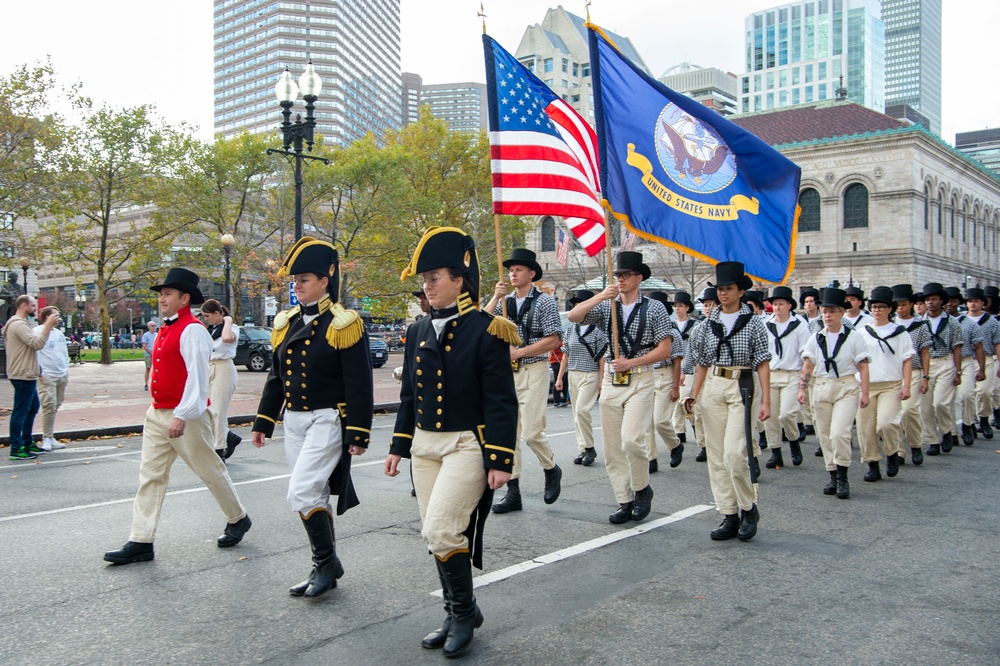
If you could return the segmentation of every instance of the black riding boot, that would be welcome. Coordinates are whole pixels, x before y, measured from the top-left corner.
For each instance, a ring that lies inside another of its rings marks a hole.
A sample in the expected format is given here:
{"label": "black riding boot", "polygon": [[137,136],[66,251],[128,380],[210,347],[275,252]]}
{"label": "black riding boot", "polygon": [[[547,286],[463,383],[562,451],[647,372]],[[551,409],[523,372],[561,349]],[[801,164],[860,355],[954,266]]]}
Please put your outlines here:
{"label": "black riding boot", "polygon": [[470,556],[469,552],[455,552],[440,564],[447,583],[446,588],[450,594],[451,622],[443,648],[443,655],[450,658],[459,656],[464,653],[472,642],[474,629],[482,625],[483,617],[477,606],[473,592],[473,580]]}
{"label": "black riding boot", "polygon": [[499,514],[515,511],[522,511],[521,497],[519,489],[519,479],[511,479],[506,483],[507,491],[501,502],[492,505],[492,512]]}
{"label": "black riding boot", "polygon": [[294,596],[316,597],[337,586],[337,580],[344,575],[344,570],[336,554],[332,516],[325,510],[313,511],[309,518],[301,518],[312,548],[314,566],[309,579],[293,587],[288,591]]}
{"label": "black riding boot", "polygon": [[[445,574],[443,564],[440,560],[435,557],[435,562],[437,567],[440,583],[441,581],[446,617],[441,628],[427,635],[421,642],[421,646],[427,649],[441,649],[445,645],[448,634],[452,624],[452,610],[451,593],[448,586],[448,580]],[[483,617],[477,605],[475,609],[476,617],[475,627],[479,627],[482,623]]]}
{"label": "black riding boot", "polygon": [[776,469],[784,466],[782,452],[780,448],[772,448],[771,458],[766,463],[766,468],[771,469]]}

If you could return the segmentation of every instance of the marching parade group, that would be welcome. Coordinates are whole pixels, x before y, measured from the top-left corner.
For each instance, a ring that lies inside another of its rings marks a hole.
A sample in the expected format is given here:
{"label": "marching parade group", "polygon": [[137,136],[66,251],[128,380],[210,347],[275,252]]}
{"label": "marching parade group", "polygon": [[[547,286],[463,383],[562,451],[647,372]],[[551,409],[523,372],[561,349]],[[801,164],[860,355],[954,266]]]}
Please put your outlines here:
{"label": "marching parade group", "polygon": [[[769,470],[783,467],[785,442],[794,467],[803,463],[802,441],[814,433],[829,479],[822,493],[848,499],[854,426],[867,481],[896,476],[908,453],[912,465],[992,434],[1000,408],[998,289],[969,288],[965,293],[932,282],[916,293],[909,284],[874,288],[867,297],[857,288],[802,291],[802,314],[791,289],[779,285],[767,296],[754,290],[741,262],[721,262],[700,298],[701,318],[689,293],[642,293],[640,286],[652,274],[639,252],[619,251],[608,288],[574,293],[564,332],[555,298],[534,286],[544,274],[532,251],[516,248],[503,263],[510,281],[499,281],[489,302],[481,308],[479,266],[474,239],[458,228],[431,228],[420,240],[401,278],[419,277],[429,313],[407,329],[398,412],[383,472],[394,477],[407,457],[427,548],[434,558],[444,598],[446,620],[420,644],[452,658],[465,652],[484,619],[473,594],[472,567],[482,568],[483,532],[487,515],[522,511],[522,439],[544,470],[543,503],[559,500],[563,474],[546,436],[549,352],[562,350],[555,386],[569,388],[578,449],[574,465],[591,466],[601,450],[617,508],[607,518],[615,525],[646,519],[654,506],[650,474],[659,471],[658,440],[668,448],[670,468],[682,464],[689,426],[722,520],[711,539],[750,541],[758,531],[758,455],[770,448]],[[350,474],[351,458],[366,453],[371,436],[373,387],[367,336],[360,315],[339,304],[339,255],[330,243],[306,237],[292,246],[279,271],[292,280],[299,305],[275,317],[272,362],[252,430],[252,444],[261,448],[283,419],[285,456],[290,472],[287,501],[302,522],[312,550],[313,567],[307,579],[289,589],[292,596],[316,597],[335,587],[345,571],[337,553],[333,518],[359,503]],[[210,362],[212,349],[232,339],[232,326],[215,311],[208,331],[190,312],[203,300],[195,273],[176,267],[158,287],[162,326],[154,341],[150,382],[153,403],[146,415],[138,491],[128,543],[104,557],[116,565],[153,559],[153,542],[172,462],[180,455],[210,489],[228,521],[218,547],[236,546],[252,526],[217,450],[231,437],[224,420],[229,391],[208,390],[216,370],[227,387],[230,375]],[[592,407],[598,402],[602,445],[596,444]]]}

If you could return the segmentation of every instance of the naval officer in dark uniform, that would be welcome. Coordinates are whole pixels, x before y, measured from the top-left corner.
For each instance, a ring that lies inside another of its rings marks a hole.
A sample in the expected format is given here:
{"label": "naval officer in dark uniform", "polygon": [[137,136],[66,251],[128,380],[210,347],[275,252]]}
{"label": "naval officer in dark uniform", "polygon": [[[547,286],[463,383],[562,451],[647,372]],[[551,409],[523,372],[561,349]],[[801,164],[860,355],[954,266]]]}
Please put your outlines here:
{"label": "naval officer in dark uniform", "polygon": [[273,358],[253,426],[252,441],[259,449],[271,435],[284,405],[285,451],[290,473],[287,501],[301,518],[311,544],[314,566],[308,579],[288,590],[292,596],[317,597],[336,585],[344,570],[336,553],[330,494],[339,496],[335,513],[339,515],[359,503],[350,476],[351,456],[364,454],[369,442],[373,403],[372,369],[367,336],[360,316],[337,302],[339,290],[338,252],[331,244],[305,236],[292,247],[279,270],[279,277],[291,276],[299,305],[276,315],[272,335]]}
{"label": "naval officer in dark uniform", "polygon": [[435,559],[447,614],[442,627],[422,639],[423,648],[442,649],[445,657],[456,657],[466,651],[483,619],[473,594],[472,566],[482,569],[482,531],[491,506],[493,491],[502,487],[511,477],[516,439],[518,401],[509,354],[509,343],[488,331],[493,318],[479,310],[479,280],[478,263],[474,240],[459,228],[441,227],[429,229],[420,241],[410,263],[400,277],[421,276],[432,314],[412,325],[407,331],[399,409],[384,472],[395,477],[402,457],[410,458],[422,524],[422,535]]}

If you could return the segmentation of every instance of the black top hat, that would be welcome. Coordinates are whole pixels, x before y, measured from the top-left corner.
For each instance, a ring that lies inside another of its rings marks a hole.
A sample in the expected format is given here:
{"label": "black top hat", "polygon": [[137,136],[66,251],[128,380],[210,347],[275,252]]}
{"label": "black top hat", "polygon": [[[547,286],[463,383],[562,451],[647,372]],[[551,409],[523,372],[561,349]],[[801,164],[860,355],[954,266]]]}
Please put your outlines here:
{"label": "black top hat", "polygon": [[868,299],[869,303],[881,303],[887,305],[892,309],[895,307],[895,295],[892,288],[884,286],[879,286],[873,289]]}
{"label": "black top hat", "polygon": [[747,291],[752,285],[752,281],[745,273],[745,268],[743,262],[728,261],[724,262],[719,262],[716,266],[716,283],[708,282],[708,285],[715,288],[732,284],[736,284],[740,290]]}
{"label": "black top hat", "polygon": [[925,301],[924,292],[914,292],[913,295],[912,302],[916,303],[918,302],[922,303]]}
{"label": "black top hat", "polygon": [[965,300],[974,299],[985,300],[985,293],[983,289],[976,287],[971,287],[966,290],[965,295]]}
{"label": "black top hat", "polygon": [[718,299],[716,289],[713,287],[707,287],[699,298],[698,301],[703,303],[705,301],[709,301],[718,302]]}
{"label": "black top hat", "polygon": [[893,302],[896,303],[905,300],[910,302],[914,302],[914,296],[911,284],[899,284],[891,287],[893,298]]}
{"label": "black top hat", "polygon": [[402,281],[408,277],[439,268],[450,268],[465,273],[471,283],[470,294],[474,303],[479,303],[478,293],[480,280],[478,258],[473,238],[464,231],[453,227],[430,227],[420,239],[409,264],[400,275]]}
{"label": "black top hat", "polygon": [[772,292],[768,298],[764,299],[767,303],[778,299],[790,302],[792,311],[797,308],[797,303],[793,296],[791,288],[784,286],[778,286],[773,289]]}
{"label": "black top hat", "polygon": [[616,258],[616,266],[613,272],[618,273],[628,271],[633,271],[641,274],[643,280],[648,279],[651,275],[651,271],[649,267],[643,263],[643,257],[642,253],[633,251],[620,251]]}
{"label": "black top hat", "polygon": [[673,304],[675,305],[679,303],[688,306],[688,312],[694,311],[694,306],[690,294],[684,291],[676,291],[673,297]]}
{"label": "black top hat", "polygon": [[422,290],[418,290],[420,291],[413,291],[409,292],[414,296],[419,298],[420,297],[426,297],[426,293]]}
{"label": "black top hat", "polygon": [[946,302],[952,299],[958,299],[960,304],[964,304],[965,300],[962,295],[961,290],[957,287],[947,287],[945,290],[946,296],[943,298]]}
{"label": "black top hat", "polygon": [[569,300],[570,303],[574,305],[576,304],[592,298],[595,296],[594,292],[590,290],[583,289],[581,290],[576,290],[573,295]]}
{"label": "black top hat", "polygon": [[745,299],[748,303],[752,302],[756,303],[759,307],[763,308],[764,302],[764,292],[756,290],[746,290],[745,293]]}
{"label": "black top hat", "polygon": [[339,255],[333,245],[328,242],[319,240],[312,237],[304,236],[290,248],[278,272],[279,278],[307,273],[312,273],[327,277],[329,281],[327,292],[336,303],[339,293]]}
{"label": "black top hat", "polygon": [[844,290],[833,288],[825,288],[820,290],[820,301],[819,305],[822,307],[836,307],[846,309],[846,294]]}
{"label": "black top hat", "polygon": [[820,294],[819,290],[811,287],[805,289],[801,291],[800,296],[804,301],[807,297],[812,297],[818,302]]}
{"label": "black top hat", "polygon": [[184,268],[171,268],[162,284],[151,286],[151,290],[159,292],[164,288],[174,288],[190,295],[190,305],[198,305],[204,303],[205,299],[202,293],[198,287],[199,280],[199,276],[194,272]]}
{"label": "black top hat", "polygon": [[1000,289],[996,286],[986,286],[984,290],[984,296],[991,298],[1000,298]]}
{"label": "black top hat", "polygon": [[671,307],[671,303],[670,299],[668,295],[661,291],[651,291],[645,295],[650,299],[658,301],[664,305],[669,311]]}
{"label": "black top hat", "polygon": [[541,280],[543,274],[540,265],[536,262],[536,253],[524,248],[515,248],[512,251],[509,259],[505,260],[502,265],[506,268],[510,268],[513,265],[521,265],[527,267],[535,272],[533,281],[537,281]]}
{"label": "black top hat", "polygon": [[864,291],[859,288],[851,286],[844,290],[845,296],[853,296],[857,298],[864,304],[865,300],[865,296]]}
{"label": "black top hat", "polygon": [[942,300],[946,302],[948,298],[948,294],[944,287],[939,283],[932,283],[924,284],[923,293],[923,297],[926,298],[937,294]]}

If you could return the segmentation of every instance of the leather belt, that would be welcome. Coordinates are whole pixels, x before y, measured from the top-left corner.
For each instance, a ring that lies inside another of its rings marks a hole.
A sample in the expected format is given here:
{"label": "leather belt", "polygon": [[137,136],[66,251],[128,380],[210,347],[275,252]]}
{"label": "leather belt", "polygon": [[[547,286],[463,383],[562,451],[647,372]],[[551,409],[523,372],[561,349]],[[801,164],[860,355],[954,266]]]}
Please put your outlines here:
{"label": "leather belt", "polygon": [[733,380],[738,379],[742,371],[751,369],[748,367],[734,367],[712,366],[711,371],[712,375]]}

